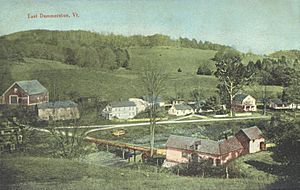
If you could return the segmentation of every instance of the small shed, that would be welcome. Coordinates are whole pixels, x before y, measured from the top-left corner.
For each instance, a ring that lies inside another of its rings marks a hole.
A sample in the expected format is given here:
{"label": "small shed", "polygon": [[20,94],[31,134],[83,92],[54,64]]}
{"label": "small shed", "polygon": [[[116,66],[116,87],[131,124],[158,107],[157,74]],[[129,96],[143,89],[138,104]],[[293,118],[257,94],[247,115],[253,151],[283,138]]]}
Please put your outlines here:
{"label": "small shed", "polygon": [[235,136],[241,143],[243,145],[244,149],[244,153],[253,153],[261,151],[266,149],[265,140],[261,131],[258,127],[254,126],[254,127],[247,128],[245,129],[241,129]]}
{"label": "small shed", "polygon": [[37,114],[39,119],[44,120],[64,120],[79,119],[80,116],[77,103],[76,103],[72,101],[69,100],[65,101],[60,101],[50,102],[42,104],[37,105]]}

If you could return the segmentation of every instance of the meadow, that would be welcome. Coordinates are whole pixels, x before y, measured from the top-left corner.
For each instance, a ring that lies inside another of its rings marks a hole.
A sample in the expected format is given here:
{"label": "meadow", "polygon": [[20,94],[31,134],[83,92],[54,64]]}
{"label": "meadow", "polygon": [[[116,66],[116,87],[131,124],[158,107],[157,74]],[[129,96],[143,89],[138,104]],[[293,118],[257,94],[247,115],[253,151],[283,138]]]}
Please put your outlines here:
{"label": "meadow", "polygon": [[[87,97],[98,97],[102,100],[112,101],[115,100],[124,100],[133,97],[139,97],[146,94],[145,93],[141,79],[142,74],[147,68],[149,64],[153,64],[168,75],[164,91],[161,96],[168,100],[180,96],[186,99],[191,99],[191,91],[197,89],[200,93],[202,98],[206,98],[216,93],[216,86],[218,82],[214,76],[196,75],[197,69],[200,65],[205,64],[209,66],[212,70],[215,70],[214,62],[210,59],[214,56],[215,51],[183,48],[167,47],[154,47],[152,48],[133,48],[129,49],[131,59],[129,69],[122,68],[117,70],[109,71],[111,70],[84,68],[55,61],[30,58],[25,58],[25,62],[15,62],[11,68],[12,81],[23,80],[37,79],[50,91],[50,99],[70,99],[71,94],[75,94],[77,98],[82,96]],[[261,98],[263,94],[261,86],[255,84],[245,88],[245,91]],[[273,86],[267,88],[269,94],[274,96],[281,91],[281,87]],[[176,71],[180,68],[182,72]]]}
{"label": "meadow", "polygon": [[60,159],[37,157],[9,155],[11,156],[2,156],[0,162],[1,167],[0,169],[1,177],[0,186],[5,189],[91,189],[175,189],[230,189],[240,189],[263,189],[268,185],[274,182],[276,178],[272,176],[265,177],[258,179],[247,177],[249,178],[224,179],[210,178],[180,177],[164,170],[156,170],[156,172],[141,170],[105,167],[93,164],[88,164],[73,160]]}

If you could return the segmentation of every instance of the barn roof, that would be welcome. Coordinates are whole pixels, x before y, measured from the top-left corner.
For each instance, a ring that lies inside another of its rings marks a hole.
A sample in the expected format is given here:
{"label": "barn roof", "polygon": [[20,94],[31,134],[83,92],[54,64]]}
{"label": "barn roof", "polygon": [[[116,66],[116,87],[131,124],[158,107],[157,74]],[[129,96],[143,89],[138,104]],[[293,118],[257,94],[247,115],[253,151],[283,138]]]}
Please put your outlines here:
{"label": "barn roof", "polygon": [[242,149],[243,147],[236,137],[232,136],[227,139],[224,139],[219,141],[215,141],[207,139],[200,139],[189,137],[173,135],[171,135],[168,140],[166,144],[166,147],[179,149],[194,150],[194,145],[197,145],[197,149],[195,151],[208,154],[219,155],[227,154],[228,153],[237,150]]}
{"label": "barn roof", "polygon": [[197,143],[198,144],[197,151],[204,153],[219,155],[220,153],[219,145],[217,141],[210,140],[206,139],[200,139],[202,140],[198,140]]}
{"label": "barn roof", "polygon": [[19,81],[15,82],[18,86],[24,90],[28,95],[38,94],[41,93],[45,93],[49,91],[37,80],[29,80],[27,81]]}
{"label": "barn roof", "polygon": [[137,105],[133,102],[131,101],[120,101],[118,102],[111,102],[110,105],[112,107],[132,107]]}
{"label": "barn roof", "polygon": [[60,108],[64,108],[77,107],[78,106],[77,103],[76,103],[72,101],[68,100],[66,101],[61,101],[49,102],[41,104],[39,104],[37,105],[38,109],[49,109]]}
{"label": "barn roof", "polygon": [[190,147],[198,140],[195,138],[182,136],[172,135],[168,138],[166,145],[168,147],[180,149],[190,149]]}
{"label": "barn roof", "polygon": [[174,105],[175,109],[178,110],[190,110],[193,108],[191,106],[184,104],[178,104]]}
{"label": "barn roof", "polygon": [[262,137],[262,133],[260,129],[257,127],[256,126],[252,127],[243,129],[240,130],[251,140],[253,140],[258,139]]}
{"label": "barn roof", "polygon": [[228,137],[228,139],[223,139],[219,141],[220,154],[226,154],[233,151],[238,150],[243,148],[242,144],[239,141],[236,137],[232,136]]}

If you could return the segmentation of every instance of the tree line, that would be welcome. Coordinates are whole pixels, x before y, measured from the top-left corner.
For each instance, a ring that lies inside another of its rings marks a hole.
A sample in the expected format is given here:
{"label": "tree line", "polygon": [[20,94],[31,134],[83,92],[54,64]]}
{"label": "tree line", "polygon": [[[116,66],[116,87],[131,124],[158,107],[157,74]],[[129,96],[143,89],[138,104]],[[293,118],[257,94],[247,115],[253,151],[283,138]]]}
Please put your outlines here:
{"label": "tree line", "polygon": [[219,50],[231,48],[228,46],[216,44],[206,41],[204,42],[193,39],[191,40],[187,38],[171,39],[171,37],[166,35],[158,34],[147,36],[138,35],[128,36],[90,32],[86,31],[59,31],[36,30],[20,32],[0,37],[0,59],[5,59],[22,61],[23,57],[28,57],[52,60],[63,62],[67,64],[77,65],[81,67],[116,69],[121,67],[128,68],[130,64],[130,56],[128,50],[131,47],[141,47],[168,46],[202,49]]}

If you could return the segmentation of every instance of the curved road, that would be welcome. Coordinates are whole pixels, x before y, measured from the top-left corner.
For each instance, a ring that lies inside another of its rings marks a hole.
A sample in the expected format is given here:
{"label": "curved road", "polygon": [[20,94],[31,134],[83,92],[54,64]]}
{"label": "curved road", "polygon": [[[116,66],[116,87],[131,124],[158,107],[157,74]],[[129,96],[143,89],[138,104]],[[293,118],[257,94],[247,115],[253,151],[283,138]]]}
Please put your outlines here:
{"label": "curved road", "polygon": [[[190,123],[210,122],[219,121],[231,121],[244,120],[263,119],[268,119],[271,117],[267,116],[258,116],[254,117],[248,117],[228,118],[217,118],[211,119],[191,120],[177,120],[159,121],[155,123],[157,124],[171,124]],[[146,126],[150,124],[149,122],[145,122],[141,123],[130,123],[118,124],[100,125],[80,126],[76,126],[76,128],[86,129],[91,129],[86,132],[86,134],[88,134],[92,132],[98,131],[111,129],[128,127],[141,126]],[[75,128],[74,126],[70,126],[66,127],[57,127],[54,129],[60,129]]]}

